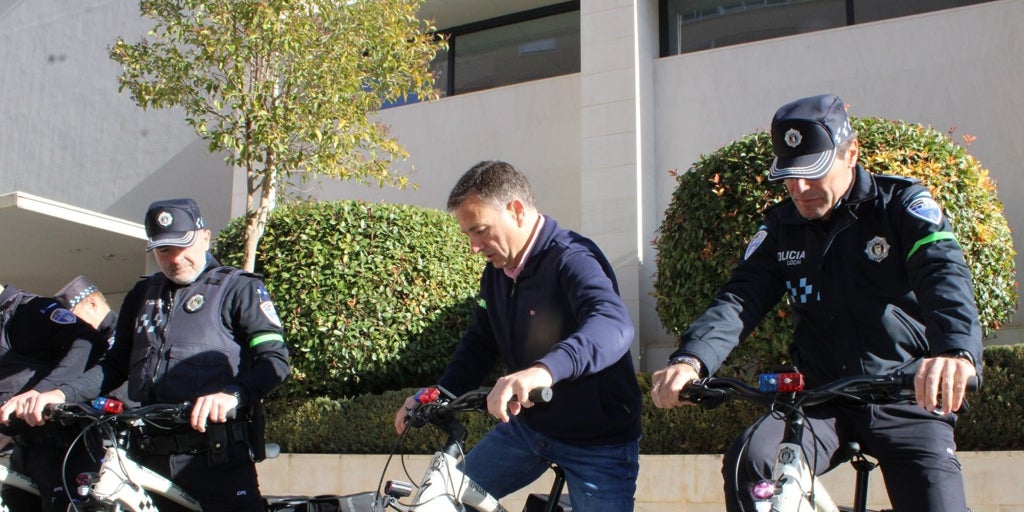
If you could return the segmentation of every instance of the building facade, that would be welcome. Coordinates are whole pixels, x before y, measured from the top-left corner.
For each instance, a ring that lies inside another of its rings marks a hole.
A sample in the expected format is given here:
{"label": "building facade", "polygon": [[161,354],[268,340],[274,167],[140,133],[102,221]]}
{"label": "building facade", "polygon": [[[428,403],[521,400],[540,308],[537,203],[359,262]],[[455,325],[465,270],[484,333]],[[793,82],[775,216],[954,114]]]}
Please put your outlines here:
{"label": "building facade", "polygon": [[[923,123],[944,132],[975,137],[969,148],[997,181],[1011,229],[1024,222],[1024,178],[1015,166],[1024,159],[1024,147],[1014,139],[1024,125],[1024,35],[1017,27],[1024,18],[1024,0],[998,0],[888,17],[878,14],[877,5],[906,3],[810,0],[704,1],[640,0],[522,1],[431,0],[422,9],[440,28],[454,28],[454,47],[439,65],[447,95],[434,102],[407,104],[382,110],[379,115],[411,155],[401,169],[419,187],[402,191],[327,181],[311,192],[324,199],[355,198],[406,203],[443,209],[448,190],[460,174],[481,159],[510,160],[532,179],[542,211],[597,241],[613,263],[638,333],[634,352],[643,370],[659,369],[675,343],[656,317],[652,282],[656,270],[653,241],[675,184],[669,171],[686,169],[701,156],[755,130],[766,130],[777,106],[797,97],[828,92],[842,95],[854,116],[877,116]],[[0,79],[0,195],[17,191],[137,224],[150,200],[173,196],[196,196],[214,230],[244,211],[244,175],[229,167],[186,127],[180,111],[143,111],[117,89],[118,66],[105,56],[115,37],[138,38],[148,29],[133,0],[0,1],[0,61],[8,71]],[[55,268],[57,284],[26,282],[0,268],[0,281],[44,292],[104,261],[104,255],[80,251],[76,269]],[[123,292],[143,269],[137,261],[123,261],[125,280],[98,284]],[[1015,320],[991,342],[1021,342],[1021,321]],[[24,229],[4,222],[7,212],[0,201],[0,224],[5,229]],[[832,11],[803,19],[800,14],[830,6]],[[34,265],[59,266],[38,257]],[[508,34],[532,34],[525,41]]]}

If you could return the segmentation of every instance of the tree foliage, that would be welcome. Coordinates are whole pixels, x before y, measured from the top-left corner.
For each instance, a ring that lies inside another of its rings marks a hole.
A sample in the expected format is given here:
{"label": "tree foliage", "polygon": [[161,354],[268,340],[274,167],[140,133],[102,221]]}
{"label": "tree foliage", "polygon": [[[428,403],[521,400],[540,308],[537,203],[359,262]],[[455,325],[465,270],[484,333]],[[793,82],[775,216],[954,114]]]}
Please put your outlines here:
{"label": "tree foliage", "polygon": [[[469,256],[466,242],[454,218],[442,211],[410,206],[345,201],[329,202],[297,202],[284,204],[276,210],[267,227],[256,269],[263,275],[283,322],[287,344],[291,350],[293,375],[280,394],[294,397],[343,396],[433,384],[441,374],[473,313],[483,261]],[[242,258],[243,218],[237,218],[222,231],[213,250],[222,263],[235,264]]]}
{"label": "tree foliage", "polygon": [[[744,137],[703,157],[686,172],[677,174],[677,186],[654,243],[658,249],[656,288],[658,316],[669,331],[679,335],[704,309],[729,276],[751,236],[756,231],[767,208],[788,196],[783,185],[766,180],[773,156],[769,133],[759,132]],[[994,183],[979,162],[948,136],[921,125],[877,118],[850,118],[860,142],[860,163],[871,172],[912,177],[922,181],[941,205],[951,221],[973,275],[981,322],[986,336],[1009,320],[1017,305],[1013,242]],[[789,309],[785,299],[728,359],[722,372],[756,371],[784,361],[792,330],[788,322]]]}
{"label": "tree foliage", "polygon": [[140,14],[155,21],[155,27],[140,42],[130,43],[118,38],[109,51],[110,57],[122,66],[119,84],[143,108],[183,107],[187,123],[209,142],[209,151],[225,153],[228,164],[246,169],[247,180],[247,214],[245,268],[252,270],[256,247],[270,212],[287,184],[314,174],[405,187],[406,177],[393,174],[391,164],[407,157],[406,152],[371,115],[385,103],[405,98],[411,94],[424,99],[436,97],[429,64],[441,44],[434,39],[433,28],[416,17],[421,0],[336,1],[332,0],[141,0]]}

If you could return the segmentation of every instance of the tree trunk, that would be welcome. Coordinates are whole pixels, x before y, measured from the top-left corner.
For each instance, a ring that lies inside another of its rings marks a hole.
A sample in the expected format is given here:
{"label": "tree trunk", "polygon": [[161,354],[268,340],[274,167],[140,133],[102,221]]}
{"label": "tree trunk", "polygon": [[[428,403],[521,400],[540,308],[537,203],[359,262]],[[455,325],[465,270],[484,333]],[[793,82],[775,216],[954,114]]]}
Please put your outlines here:
{"label": "tree trunk", "polygon": [[242,269],[249,272],[254,272],[258,243],[264,232],[269,214],[276,204],[276,189],[274,171],[266,169],[261,173],[249,171],[247,180],[249,184],[247,197],[246,222],[243,244],[244,249]]}

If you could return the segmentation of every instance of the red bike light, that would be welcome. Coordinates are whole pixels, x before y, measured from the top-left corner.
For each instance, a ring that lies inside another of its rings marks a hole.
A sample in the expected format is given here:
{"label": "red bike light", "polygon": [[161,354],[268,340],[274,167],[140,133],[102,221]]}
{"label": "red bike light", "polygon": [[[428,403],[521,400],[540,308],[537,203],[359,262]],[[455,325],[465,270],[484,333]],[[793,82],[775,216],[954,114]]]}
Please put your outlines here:
{"label": "red bike light", "polygon": [[773,482],[767,480],[763,480],[753,485],[750,489],[750,493],[754,500],[763,501],[771,499],[775,492],[775,486]]}
{"label": "red bike light", "polygon": [[758,379],[759,392],[792,392],[804,390],[804,377],[802,373],[788,372],[786,373],[781,373],[761,374]]}

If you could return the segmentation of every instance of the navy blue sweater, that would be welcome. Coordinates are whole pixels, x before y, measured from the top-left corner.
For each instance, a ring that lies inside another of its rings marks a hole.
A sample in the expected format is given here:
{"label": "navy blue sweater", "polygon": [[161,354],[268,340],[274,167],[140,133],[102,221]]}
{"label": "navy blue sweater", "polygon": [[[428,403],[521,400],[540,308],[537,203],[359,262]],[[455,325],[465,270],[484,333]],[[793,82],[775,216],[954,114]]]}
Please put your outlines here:
{"label": "navy blue sweater", "polygon": [[510,374],[541,362],[551,371],[554,381],[552,402],[522,410],[519,416],[533,430],[563,441],[584,445],[617,444],[639,438],[641,397],[630,353],[634,330],[626,308],[619,296],[613,269],[596,244],[579,234],[560,228],[553,219],[545,216],[545,221],[523,269],[515,282],[489,263],[482,274],[479,306],[475,310],[473,320],[439,382],[440,386],[457,395],[480,386],[501,359]]}

